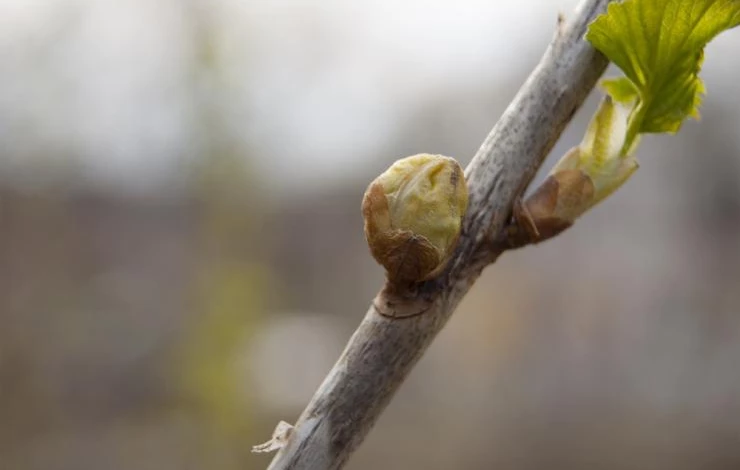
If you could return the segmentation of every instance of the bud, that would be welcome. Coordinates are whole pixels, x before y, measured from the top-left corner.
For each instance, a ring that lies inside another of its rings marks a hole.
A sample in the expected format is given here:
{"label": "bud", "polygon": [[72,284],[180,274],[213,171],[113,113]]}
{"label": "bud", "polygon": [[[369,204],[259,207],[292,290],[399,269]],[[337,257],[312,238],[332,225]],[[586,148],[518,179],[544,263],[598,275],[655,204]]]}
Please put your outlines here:
{"label": "bud", "polygon": [[[639,166],[632,154],[638,140],[625,149],[629,120],[632,107],[613,100],[608,94],[593,117],[583,141],[564,155],[544,181],[523,204],[514,208],[514,216],[533,240],[542,240],[552,237],[572,225],[579,216],[610,195],[628,180]],[[532,240],[511,240],[515,246]]]}
{"label": "bud", "polygon": [[616,102],[607,94],[594,115],[582,142],[578,147],[565,155],[552,170],[551,175],[567,170],[581,170],[590,180],[593,185],[593,196],[587,201],[582,201],[579,207],[572,207],[574,219],[610,195],[625,183],[637,169],[639,165],[633,154],[638,142],[637,137],[632,143],[629,148],[625,148],[632,105]]}
{"label": "bud", "polygon": [[373,257],[385,268],[390,282],[415,282],[430,279],[441,272],[449,259],[460,233],[463,218],[467,208],[468,196],[463,172],[459,164],[452,158],[439,155],[419,154],[399,160],[370,184],[364,196],[362,210],[365,223],[365,235]]}

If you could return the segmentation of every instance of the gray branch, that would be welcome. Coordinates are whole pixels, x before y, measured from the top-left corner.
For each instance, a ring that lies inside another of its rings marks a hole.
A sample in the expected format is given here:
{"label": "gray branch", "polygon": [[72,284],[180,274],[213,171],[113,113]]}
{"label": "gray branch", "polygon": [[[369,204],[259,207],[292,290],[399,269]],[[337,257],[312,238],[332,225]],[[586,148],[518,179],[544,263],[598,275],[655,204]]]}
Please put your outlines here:
{"label": "gray branch", "polygon": [[[578,108],[592,89],[607,66],[607,60],[583,39],[588,24],[605,9],[610,0],[583,0],[570,21],[560,20],[553,40],[539,63],[490,133],[466,170],[466,176],[470,197],[468,210],[457,249],[445,272],[440,277],[419,286],[412,298],[399,299],[385,289],[380,292],[340,357],[298,420],[285,445],[276,455],[268,470],[310,470],[339,469],[362,441],[407,375],[446,322],[485,266],[493,262],[500,253],[492,250],[490,241],[499,235],[509,219],[514,201],[520,196]],[[394,319],[388,312],[398,313]]]}

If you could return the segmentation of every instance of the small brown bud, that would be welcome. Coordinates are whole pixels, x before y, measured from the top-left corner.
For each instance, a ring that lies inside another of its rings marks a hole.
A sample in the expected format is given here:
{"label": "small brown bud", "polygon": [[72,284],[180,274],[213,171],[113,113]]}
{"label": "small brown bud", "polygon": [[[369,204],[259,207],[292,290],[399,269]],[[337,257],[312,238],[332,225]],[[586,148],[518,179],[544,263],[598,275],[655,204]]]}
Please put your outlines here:
{"label": "small brown bud", "polygon": [[459,236],[463,217],[467,208],[468,196],[463,172],[459,164],[452,158],[439,155],[419,154],[399,160],[370,184],[364,196],[362,210],[365,223],[365,235],[373,257],[385,268],[390,282],[415,282],[429,279],[440,273],[445,266]]}

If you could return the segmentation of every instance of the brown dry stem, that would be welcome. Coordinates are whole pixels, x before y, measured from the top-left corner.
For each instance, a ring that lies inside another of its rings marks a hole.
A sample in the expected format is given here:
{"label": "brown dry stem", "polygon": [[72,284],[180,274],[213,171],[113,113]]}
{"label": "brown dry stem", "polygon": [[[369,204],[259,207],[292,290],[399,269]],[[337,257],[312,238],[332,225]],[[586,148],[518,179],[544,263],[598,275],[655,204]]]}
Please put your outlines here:
{"label": "brown dry stem", "polygon": [[[571,18],[559,27],[552,42],[539,63],[485,140],[465,172],[469,196],[468,208],[457,245],[444,270],[433,279],[390,292],[385,288],[379,293],[340,357],[299,418],[285,446],[278,451],[268,470],[333,470],[341,468],[370,430],[387,404],[478,277],[483,268],[493,262],[502,250],[490,241],[500,239],[508,229],[513,207],[567,124],[606,68],[607,60],[583,39],[589,23],[605,10],[609,0],[583,0]],[[543,200],[548,204],[552,189],[544,190]],[[537,225],[538,232],[545,233],[546,225]]]}

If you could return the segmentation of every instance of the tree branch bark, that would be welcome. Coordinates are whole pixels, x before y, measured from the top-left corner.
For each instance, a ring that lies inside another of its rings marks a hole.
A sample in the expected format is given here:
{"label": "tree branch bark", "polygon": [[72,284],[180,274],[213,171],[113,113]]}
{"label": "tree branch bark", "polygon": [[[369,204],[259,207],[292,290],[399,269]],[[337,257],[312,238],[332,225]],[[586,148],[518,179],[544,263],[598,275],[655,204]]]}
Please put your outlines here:
{"label": "tree branch bark", "polygon": [[565,127],[596,83],[608,64],[607,60],[583,39],[589,23],[605,10],[610,0],[583,0],[569,22],[559,21],[555,37],[537,66],[485,140],[465,172],[469,193],[469,205],[456,251],[445,272],[436,279],[424,283],[401,295],[395,290],[385,288],[379,293],[340,357],[300,417],[283,448],[278,451],[268,470],[317,470],[341,468],[369,431],[395,392],[477,278],[484,267],[493,262],[501,252],[492,241],[498,239],[510,218],[513,204],[527,186]]}

